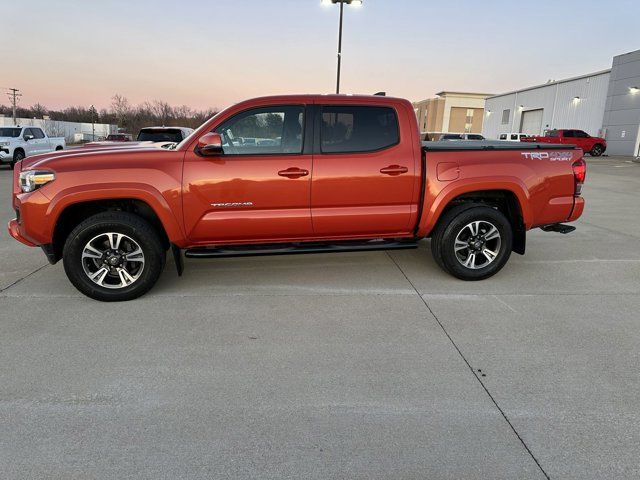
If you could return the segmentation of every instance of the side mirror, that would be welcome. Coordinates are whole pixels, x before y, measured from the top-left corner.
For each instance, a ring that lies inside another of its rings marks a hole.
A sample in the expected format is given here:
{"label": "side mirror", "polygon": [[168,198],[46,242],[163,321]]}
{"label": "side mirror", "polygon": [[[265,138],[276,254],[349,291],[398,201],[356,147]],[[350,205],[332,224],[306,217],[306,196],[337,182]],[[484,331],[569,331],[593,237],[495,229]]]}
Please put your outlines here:
{"label": "side mirror", "polygon": [[30,134],[25,134],[27,135],[23,135],[25,136],[23,137],[25,141],[28,141],[34,139],[34,136]]}
{"label": "side mirror", "polygon": [[222,138],[220,134],[216,133],[207,133],[201,137],[198,141],[197,149],[200,154],[204,156],[214,156],[224,154],[222,143]]}

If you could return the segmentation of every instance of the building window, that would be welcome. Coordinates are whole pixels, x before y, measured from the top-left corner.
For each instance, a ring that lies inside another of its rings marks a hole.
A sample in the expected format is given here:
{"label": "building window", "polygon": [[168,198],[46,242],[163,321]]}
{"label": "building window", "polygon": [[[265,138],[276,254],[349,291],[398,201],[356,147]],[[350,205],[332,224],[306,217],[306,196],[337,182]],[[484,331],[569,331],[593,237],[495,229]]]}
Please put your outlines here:
{"label": "building window", "polygon": [[472,131],[473,123],[474,110],[472,109],[467,109],[466,113],[465,128],[465,133],[469,133]]}
{"label": "building window", "polygon": [[504,110],[503,109],[502,120],[502,125],[506,125],[509,123],[510,115],[510,110],[508,109]]}

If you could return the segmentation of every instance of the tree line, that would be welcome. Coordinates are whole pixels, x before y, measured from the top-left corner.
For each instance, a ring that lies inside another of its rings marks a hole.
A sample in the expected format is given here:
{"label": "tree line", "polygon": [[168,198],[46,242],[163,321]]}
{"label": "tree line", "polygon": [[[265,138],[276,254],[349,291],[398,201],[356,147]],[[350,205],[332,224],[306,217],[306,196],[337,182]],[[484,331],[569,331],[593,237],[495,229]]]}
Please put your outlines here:
{"label": "tree line", "polygon": [[[148,101],[138,105],[131,105],[126,97],[117,94],[112,97],[110,107],[98,110],[92,107],[74,106],[59,110],[51,110],[38,102],[30,107],[18,107],[15,114],[20,118],[36,118],[40,119],[47,116],[53,121],[63,121],[89,123],[101,123],[117,125],[121,131],[131,133],[135,136],[141,128],[151,126],[180,126],[192,128],[196,128],[217,113],[216,109],[197,110],[186,106],[172,106],[166,102],[158,100]],[[12,110],[11,106],[0,105],[0,114],[11,116]]]}

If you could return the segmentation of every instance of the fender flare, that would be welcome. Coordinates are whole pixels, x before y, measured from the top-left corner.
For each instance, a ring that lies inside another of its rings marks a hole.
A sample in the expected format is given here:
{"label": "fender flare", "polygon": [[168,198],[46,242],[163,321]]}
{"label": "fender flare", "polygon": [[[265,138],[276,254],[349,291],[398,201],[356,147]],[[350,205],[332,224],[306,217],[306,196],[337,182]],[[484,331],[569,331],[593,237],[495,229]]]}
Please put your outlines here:
{"label": "fender flare", "polygon": [[65,209],[75,204],[94,201],[108,200],[129,199],[145,202],[155,212],[171,242],[180,245],[186,243],[186,236],[176,215],[164,196],[151,185],[127,182],[122,183],[96,184],[91,185],[89,189],[87,185],[75,186],[58,192],[50,201],[46,214],[55,220],[49,223],[51,230],[48,235],[52,238],[54,230],[60,216]]}
{"label": "fender flare", "polygon": [[508,191],[514,194],[519,204],[523,219],[525,229],[529,229],[532,223],[532,214],[530,206],[530,196],[526,187],[522,181],[517,178],[508,176],[502,177],[498,176],[490,179],[484,180],[480,183],[477,178],[456,181],[448,185],[440,191],[430,205],[425,205],[420,221],[418,233],[418,237],[424,237],[430,234],[445,209],[450,202],[459,196],[467,193],[499,190]]}

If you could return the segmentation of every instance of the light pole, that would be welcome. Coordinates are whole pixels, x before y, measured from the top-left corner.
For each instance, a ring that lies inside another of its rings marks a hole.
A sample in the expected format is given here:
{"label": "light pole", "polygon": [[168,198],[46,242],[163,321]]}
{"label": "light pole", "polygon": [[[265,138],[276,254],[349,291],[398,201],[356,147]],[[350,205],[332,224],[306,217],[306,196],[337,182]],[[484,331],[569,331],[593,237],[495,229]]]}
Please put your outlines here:
{"label": "light pole", "polygon": [[336,94],[340,94],[340,85],[341,65],[342,43],[343,15],[344,9],[344,5],[362,6],[364,0],[322,0],[322,5],[340,4],[339,34],[338,41],[337,69],[337,75]]}

